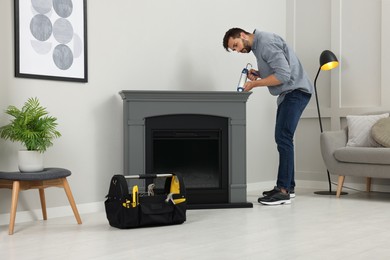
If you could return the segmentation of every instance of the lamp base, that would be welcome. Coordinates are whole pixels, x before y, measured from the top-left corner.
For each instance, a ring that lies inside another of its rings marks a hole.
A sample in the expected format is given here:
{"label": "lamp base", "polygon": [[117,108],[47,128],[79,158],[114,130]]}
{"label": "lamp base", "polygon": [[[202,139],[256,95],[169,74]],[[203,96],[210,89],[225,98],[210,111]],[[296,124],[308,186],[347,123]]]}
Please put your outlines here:
{"label": "lamp base", "polygon": [[[318,191],[314,192],[314,194],[321,195],[336,195],[336,191]],[[346,195],[349,193],[345,192],[341,192],[340,195]]]}

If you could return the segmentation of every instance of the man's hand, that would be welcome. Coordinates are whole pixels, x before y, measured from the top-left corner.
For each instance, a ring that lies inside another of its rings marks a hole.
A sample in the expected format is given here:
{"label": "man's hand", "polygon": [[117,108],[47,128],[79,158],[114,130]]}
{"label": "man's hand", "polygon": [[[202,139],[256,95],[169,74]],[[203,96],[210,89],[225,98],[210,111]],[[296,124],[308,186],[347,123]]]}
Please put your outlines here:
{"label": "man's hand", "polygon": [[257,80],[259,77],[260,79],[260,74],[257,70],[253,69],[250,69],[248,74],[248,78],[252,81]]}
{"label": "man's hand", "polygon": [[253,88],[257,86],[256,84],[256,80],[254,81],[248,81],[244,84],[243,88],[244,86],[244,92],[248,92],[252,90]]}
{"label": "man's hand", "polygon": [[259,86],[256,84],[256,80],[259,79],[260,79],[260,75],[258,71],[254,69],[250,69],[248,73],[248,79],[251,81],[247,81],[244,85],[244,91],[249,92],[247,91],[251,91],[254,87]]}

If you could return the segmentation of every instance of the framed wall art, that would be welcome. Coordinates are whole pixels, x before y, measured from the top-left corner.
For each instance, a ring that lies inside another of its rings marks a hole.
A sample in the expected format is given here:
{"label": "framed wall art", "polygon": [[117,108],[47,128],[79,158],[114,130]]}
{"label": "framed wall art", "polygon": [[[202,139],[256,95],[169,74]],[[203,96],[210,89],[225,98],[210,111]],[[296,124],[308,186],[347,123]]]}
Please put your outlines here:
{"label": "framed wall art", "polygon": [[69,81],[80,82],[88,82],[87,43],[86,0],[15,0],[15,77]]}

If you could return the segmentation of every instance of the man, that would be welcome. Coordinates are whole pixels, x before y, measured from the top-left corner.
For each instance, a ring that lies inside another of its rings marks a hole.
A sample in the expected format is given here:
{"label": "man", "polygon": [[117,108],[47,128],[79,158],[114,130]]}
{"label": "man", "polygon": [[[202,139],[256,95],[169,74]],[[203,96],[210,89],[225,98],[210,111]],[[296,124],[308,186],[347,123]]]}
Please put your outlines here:
{"label": "man", "polygon": [[294,162],[294,149],[293,138],[297,125],[302,113],[309,101],[313,92],[313,86],[295,53],[286,43],[281,37],[275,34],[256,30],[251,34],[242,29],[238,28],[232,28],[226,32],[223,41],[224,48],[228,51],[235,51],[241,53],[248,53],[252,51],[257,60],[258,71],[251,69],[248,74],[249,81],[244,85],[244,91],[251,91],[253,88],[266,86],[272,95],[277,96],[277,110],[275,132],[275,140],[279,154],[279,165],[276,185],[273,190],[263,192],[263,196],[258,199],[259,203],[267,205],[278,205],[291,203],[290,198],[295,197]]}

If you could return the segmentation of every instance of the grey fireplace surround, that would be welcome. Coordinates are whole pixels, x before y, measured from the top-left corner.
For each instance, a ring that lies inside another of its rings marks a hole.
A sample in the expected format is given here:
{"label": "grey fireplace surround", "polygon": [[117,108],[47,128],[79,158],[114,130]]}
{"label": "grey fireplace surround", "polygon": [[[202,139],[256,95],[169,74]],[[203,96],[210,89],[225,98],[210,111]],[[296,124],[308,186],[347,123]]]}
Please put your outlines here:
{"label": "grey fireplace surround", "polygon": [[119,93],[123,100],[124,140],[124,174],[129,175],[145,173],[145,118],[166,115],[189,114],[208,115],[224,117],[228,118],[228,183],[229,203],[234,204],[243,204],[252,206],[252,204],[247,202],[246,161],[246,103],[251,93],[247,92],[223,91],[161,91],[123,90]]}

